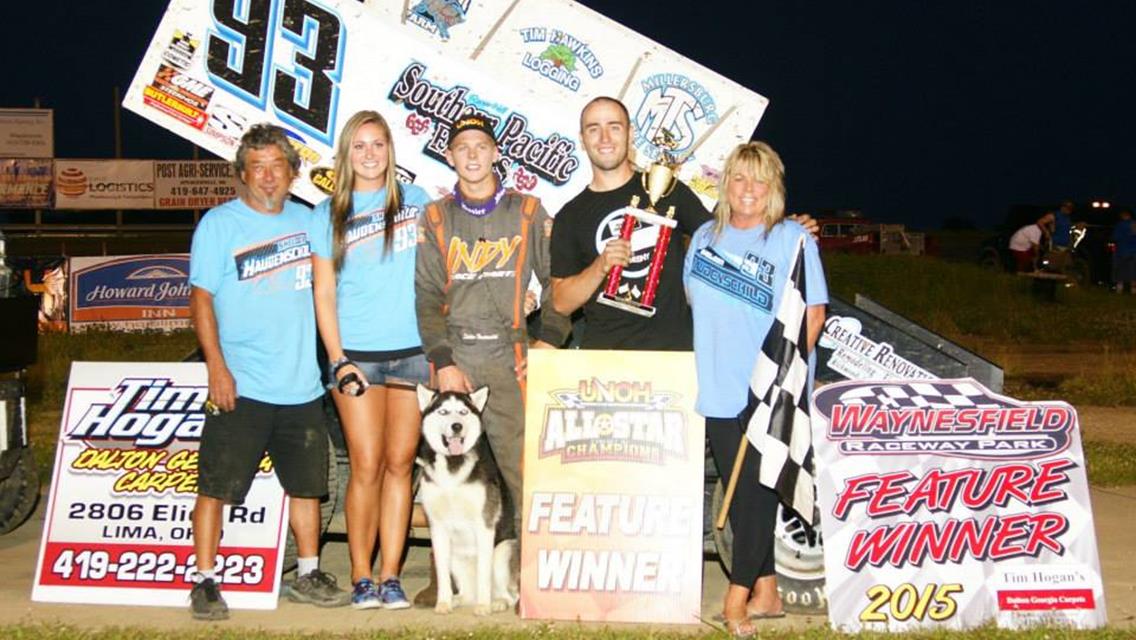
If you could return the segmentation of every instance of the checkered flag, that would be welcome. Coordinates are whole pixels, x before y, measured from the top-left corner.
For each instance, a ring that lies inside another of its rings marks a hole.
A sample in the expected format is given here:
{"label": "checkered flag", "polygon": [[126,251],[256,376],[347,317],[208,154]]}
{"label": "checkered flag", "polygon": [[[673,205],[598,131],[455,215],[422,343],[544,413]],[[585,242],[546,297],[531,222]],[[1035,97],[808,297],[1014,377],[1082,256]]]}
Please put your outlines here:
{"label": "checkered flag", "polygon": [[804,298],[806,286],[802,235],[798,242],[791,273],[785,284],[776,316],[763,344],[750,381],[749,401],[739,418],[747,425],[746,438],[761,455],[758,481],[763,485],[775,490],[784,504],[795,511],[805,522],[816,525],[818,515],[815,508],[814,463],[811,426],[809,414],[806,303]]}

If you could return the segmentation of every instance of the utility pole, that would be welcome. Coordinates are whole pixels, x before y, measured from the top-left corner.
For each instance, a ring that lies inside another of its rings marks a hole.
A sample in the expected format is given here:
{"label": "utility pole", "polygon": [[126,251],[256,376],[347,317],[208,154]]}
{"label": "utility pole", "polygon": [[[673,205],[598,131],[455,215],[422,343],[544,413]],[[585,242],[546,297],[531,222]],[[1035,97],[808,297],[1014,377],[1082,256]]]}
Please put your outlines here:
{"label": "utility pole", "polygon": [[[113,88],[113,106],[114,154],[115,159],[122,159],[121,108],[120,88],[116,84]],[[119,208],[115,213],[115,219],[116,235],[121,236],[123,223],[123,211]]]}

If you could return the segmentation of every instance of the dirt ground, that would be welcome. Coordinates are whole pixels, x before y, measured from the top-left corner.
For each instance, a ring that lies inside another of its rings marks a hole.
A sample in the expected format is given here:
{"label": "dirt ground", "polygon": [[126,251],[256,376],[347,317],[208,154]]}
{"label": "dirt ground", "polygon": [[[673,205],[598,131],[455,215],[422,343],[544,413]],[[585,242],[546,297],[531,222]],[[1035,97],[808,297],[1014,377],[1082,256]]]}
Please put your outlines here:
{"label": "dirt ground", "polygon": [[[30,596],[42,528],[44,499],[35,515],[18,530],[0,538],[0,566],[5,567],[5,576],[0,582],[0,625],[15,623],[57,623],[96,628],[130,626],[171,630],[196,624],[183,609],[132,606],[84,606],[32,603]],[[338,610],[326,611],[282,601],[276,611],[236,611],[223,627],[307,632],[330,631],[338,632],[404,628],[454,630],[493,625],[514,628],[531,627],[542,623],[520,620],[511,613],[476,619],[467,609],[448,616],[436,616],[432,611],[415,609],[399,612]],[[1110,626],[1136,630],[1136,546],[1131,535],[1136,522],[1136,485],[1117,488],[1093,488],[1091,494]],[[1077,406],[1084,440],[1136,444],[1136,407],[1121,408]],[[715,558],[704,562],[702,617],[708,621],[717,613],[727,581]],[[1032,371],[1070,370],[1072,354],[1048,352],[1023,356],[1006,367],[1018,375]],[[428,548],[422,544],[411,547],[403,577],[407,592],[414,595],[428,579]],[[344,583],[349,573],[345,537],[334,533],[322,552],[323,567],[340,577]],[[790,616],[782,620],[763,622],[763,627],[803,629],[827,624],[826,617]],[[693,631],[708,630],[708,625],[676,627]],[[556,622],[559,627],[578,623]]]}
{"label": "dirt ground", "polygon": [[1076,407],[1082,431],[1082,440],[1086,440],[1121,443],[1126,444],[1136,444],[1136,408],[1130,407]]}
{"label": "dirt ground", "polygon": [[[203,624],[191,620],[186,610],[156,607],[54,604],[31,603],[30,596],[43,521],[43,502],[31,520],[14,532],[0,538],[0,566],[5,567],[5,577],[0,583],[0,625],[15,623],[61,623],[90,629],[127,626],[161,629],[174,629]],[[490,625],[518,628],[532,627],[542,623],[520,620],[510,612],[476,619],[468,609],[441,617],[428,610],[383,611],[323,610],[282,601],[277,611],[235,611],[229,621],[217,624],[224,627],[307,632],[339,632],[403,628],[451,630]],[[1136,486],[1116,489],[1093,489],[1092,500],[1110,626],[1136,629],[1136,555],[1131,533],[1136,520]],[[702,614],[707,621],[717,612],[727,581],[715,559],[704,563]],[[411,548],[404,574],[404,584],[411,595],[427,583],[429,550],[422,545]],[[323,567],[344,579],[348,574],[346,545],[341,536],[334,536],[322,551]],[[762,622],[763,627],[803,629],[826,624],[826,617],[790,616],[781,620]],[[700,626],[691,625],[677,628],[698,631]],[[579,623],[557,622],[556,627]],[[583,625],[599,628],[599,624]]]}

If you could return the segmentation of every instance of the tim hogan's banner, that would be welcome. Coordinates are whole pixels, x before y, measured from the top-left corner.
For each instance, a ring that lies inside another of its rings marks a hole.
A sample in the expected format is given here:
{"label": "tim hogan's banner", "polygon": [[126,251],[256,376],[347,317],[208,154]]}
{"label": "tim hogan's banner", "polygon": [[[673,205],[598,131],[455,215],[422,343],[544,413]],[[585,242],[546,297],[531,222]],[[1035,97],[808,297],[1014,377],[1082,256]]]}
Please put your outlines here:
{"label": "tim hogan's banner", "polygon": [[304,163],[293,192],[312,203],[324,200],[333,183],[333,144],[339,130],[353,113],[365,109],[379,110],[390,123],[402,180],[422,185],[433,198],[449,192],[457,178],[443,158],[451,125],[464,114],[480,112],[495,124],[502,160],[494,169],[505,185],[538,195],[551,212],[584,188],[590,178],[586,157],[578,144],[578,113],[559,99],[537,101],[528,93],[463,61],[438,54],[383,21],[355,0],[262,0],[240,3],[229,0],[175,0],[170,3],[123,103],[127,108],[225,158],[233,158],[241,135],[250,125],[268,120],[284,127]]}
{"label": "tim hogan's banner", "polygon": [[827,385],[814,394],[813,428],[818,467],[818,500],[821,512],[830,621],[834,628],[850,631],[932,627],[969,628],[993,621],[1002,628],[1044,624],[1090,628],[1106,624],[1104,596],[1076,411],[1065,402],[1024,402],[995,394],[971,378],[951,380],[854,381]]}
{"label": "tim hogan's banner", "polygon": [[51,159],[0,159],[0,208],[35,209],[51,208],[53,167]]}
{"label": "tim hogan's banner", "polygon": [[166,330],[190,327],[189,297],[191,288],[188,281],[189,254],[168,254],[101,257],[78,257],[70,259],[70,326],[72,331],[81,331],[93,326],[122,330]]}
{"label": "tim hogan's banner", "polygon": [[150,160],[64,160],[58,159],[54,161],[55,177],[55,209],[152,209],[154,204],[154,162]]}
{"label": "tim hogan's banner", "polygon": [[[531,104],[564,104],[575,118],[589,99],[601,95],[618,96],[628,107],[636,132],[633,142],[638,164],[645,165],[658,154],[652,141],[661,129],[667,129],[675,136],[678,154],[694,153],[679,174],[708,204],[717,199],[718,173],[728,152],[738,143],[748,141],[769,103],[764,97],[597,12],[569,0],[367,0],[367,8],[424,45],[455,60],[467,60],[486,73],[525,89]],[[663,18],[681,20],[681,15]]]}
{"label": "tim hogan's banner", "polygon": [[[204,363],[76,363],[72,365],[32,597],[36,601],[185,607],[191,586],[190,577],[196,565],[192,541],[191,514],[196,496],[197,451],[204,418],[202,407],[209,391]],[[275,609],[279,586],[279,563],[285,540],[287,521],[285,496],[266,457],[243,506],[225,506],[223,518],[224,535],[215,565],[230,608]]]}
{"label": "tim hogan's banner", "polygon": [[701,597],[704,422],[693,410],[696,385],[692,352],[543,351],[531,350],[526,409],[522,554],[521,561],[521,615],[525,618],[698,624]]}
{"label": "tim hogan's banner", "polygon": [[0,158],[52,158],[54,154],[53,125],[53,109],[0,109]]}
{"label": "tim hogan's banner", "polygon": [[155,182],[154,205],[156,209],[207,209],[212,208],[237,197],[239,182],[231,162],[218,160],[214,161],[154,161]]}

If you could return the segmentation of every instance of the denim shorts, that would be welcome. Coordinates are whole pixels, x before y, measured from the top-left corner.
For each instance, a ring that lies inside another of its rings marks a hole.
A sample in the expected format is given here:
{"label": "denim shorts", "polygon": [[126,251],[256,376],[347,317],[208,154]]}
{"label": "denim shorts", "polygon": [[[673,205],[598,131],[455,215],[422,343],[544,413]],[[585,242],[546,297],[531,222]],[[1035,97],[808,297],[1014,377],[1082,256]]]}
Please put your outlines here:
{"label": "denim shorts", "polygon": [[[412,353],[386,352],[395,354],[395,357],[382,358],[385,353],[344,350],[346,354],[362,372],[369,384],[394,386],[413,387],[419,384],[428,384],[430,380],[430,366],[425,356],[420,349]],[[327,389],[334,389],[336,378],[329,363]]]}

